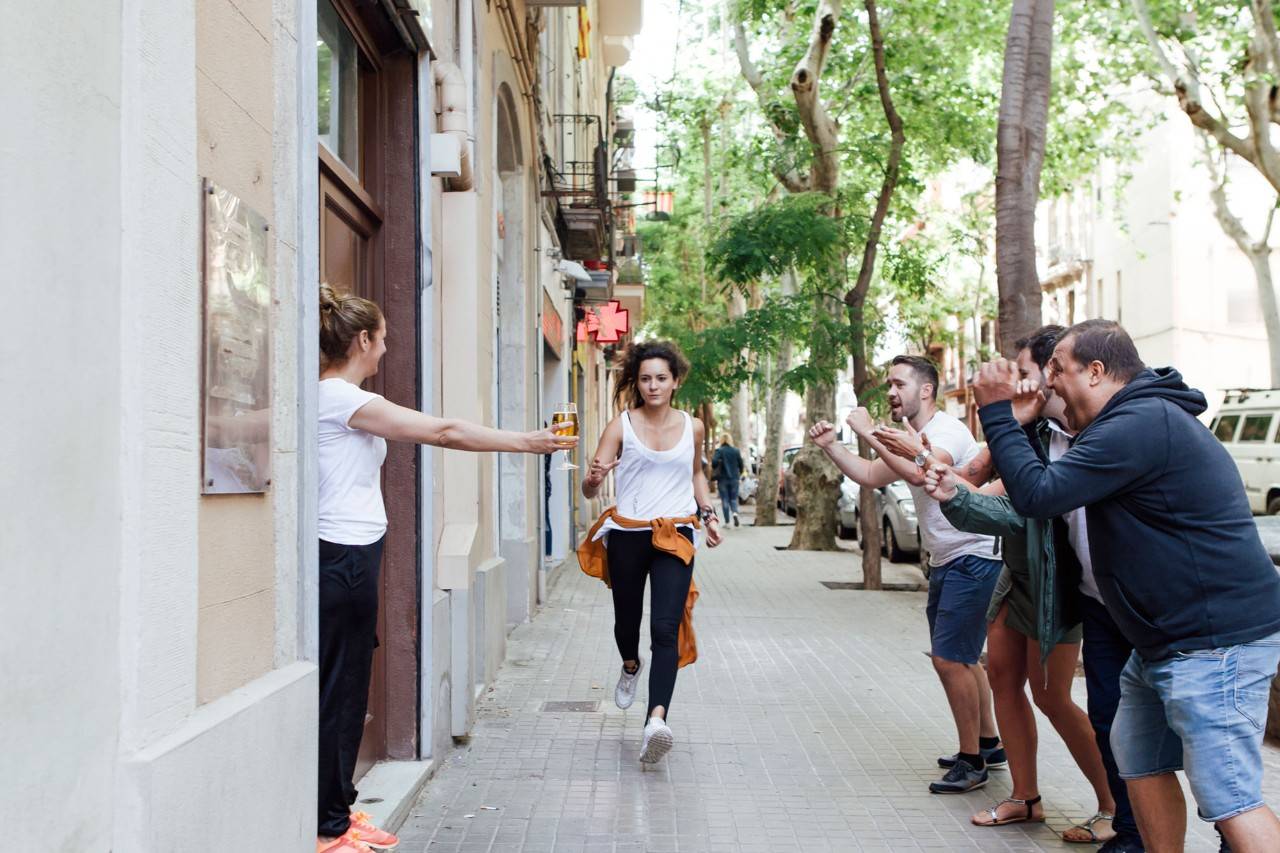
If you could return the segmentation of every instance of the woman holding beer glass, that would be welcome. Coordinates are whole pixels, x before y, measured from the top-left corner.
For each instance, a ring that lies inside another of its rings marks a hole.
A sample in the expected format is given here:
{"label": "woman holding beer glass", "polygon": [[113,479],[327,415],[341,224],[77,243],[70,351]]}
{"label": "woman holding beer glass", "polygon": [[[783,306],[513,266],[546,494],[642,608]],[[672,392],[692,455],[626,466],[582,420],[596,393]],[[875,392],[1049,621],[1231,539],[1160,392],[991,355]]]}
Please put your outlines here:
{"label": "woman holding beer glass", "polygon": [[379,568],[387,522],[380,486],[381,467],[386,455],[386,440],[413,442],[460,450],[546,453],[574,448],[577,437],[558,436],[548,430],[525,433],[496,430],[453,419],[439,418],[395,404],[359,386],[376,373],[386,349],[386,323],[377,304],[321,285],[319,294],[321,369],[319,384],[318,472],[319,592],[319,754],[317,851],[324,853],[357,853],[396,847],[397,837],[372,825],[367,814],[349,810],[356,798],[353,777],[365,720],[377,620]]}
{"label": "woman holding beer glass", "polygon": [[587,547],[603,538],[607,557],[604,579],[611,584],[615,615],[615,638],[623,665],[614,700],[623,710],[632,704],[643,664],[638,651],[646,579],[651,583],[651,661],[648,702],[640,762],[657,763],[675,742],[666,720],[681,657],[681,628],[690,594],[696,529],[705,523],[707,546],[716,547],[721,539],[706,477],[698,462],[705,429],[701,421],[672,407],[673,397],[690,366],[676,346],[663,340],[633,343],[622,356],[622,369],[613,400],[621,413],[608,423],[582,486],[582,495],[594,499],[608,473],[616,469],[617,503],[603,514],[590,535]]}

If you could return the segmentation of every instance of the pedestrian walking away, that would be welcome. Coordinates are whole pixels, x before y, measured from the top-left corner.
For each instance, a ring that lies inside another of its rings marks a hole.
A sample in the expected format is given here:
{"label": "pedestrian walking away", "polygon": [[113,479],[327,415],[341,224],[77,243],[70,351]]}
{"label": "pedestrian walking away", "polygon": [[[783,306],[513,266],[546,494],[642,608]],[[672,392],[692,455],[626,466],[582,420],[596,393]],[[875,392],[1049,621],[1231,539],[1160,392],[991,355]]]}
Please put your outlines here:
{"label": "pedestrian walking away", "polygon": [[322,286],[319,293],[321,369],[318,394],[319,670],[319,721],[317,850],[326,853],[363,853],[396,848],[399,839],[373,825],[368,814],[351,810],[358,797],[353,778],[366,716],[377,621],[379,572],[387,520],[380,484],[387,439],[465,450],[547,453],[576,446],[577,439],[544,431],[521,433],[495,430],[457,420],[438,418],[393,403],[359,386],[375,374],[386,349],[386,323],[376,303]]}
{"label": "pedestrian walking away", "polygon": [[1227,451],[1197,418],[1207,408],[1203,394],[1186,386],[1174,368],[1146,369],[1125,329],[1113,321],[1091,320],[1071,327],[1057,345],[1046,372],[1050,389],[1063,400],[1067,426],[1077,434],[1069,449],[1055,462],[1042,460],[1014,413],[1030,389],[1020,388],[1015,367],[1004,359],[983,366],[974,387],[984,431],[1014,508],[1025,517],[1048,519],[1085,506],[1092,568],[1106,610],[1134,649],[1123,669],[1111,743],[1120,775],[1125,779],[1147,851],[1182,851],[1186,829],[1186,805],[1175,772],[1184,769],[1201,818],[1216,825],[1234,851],[1280,851],[1280,821],[1262,799],[1262,743],[1270,685],[1280,661],[1280,579],[1258,536],[1240,476]]}
{"label": "pedestrian walking away", "polygon": [[740,526],[739,509],[739,486],[744,467],[742,454],[732,443],[732,438],[728,434],[721,436],[721,444],[712,456],[712,471],[717,484],[717,491],[721,499],[725,524],[732,522],[734,527]]}
{"label": "pedestrian walking away", "polygon": [[602,514],[578,552],[581,568],[611,586],[614,607],[615,639],[622,662],[614,700],[624,710],[632,705],[644,664],[638,650],[646,581],[650,586],[650,623],[651,645],[647,706],[639,760],[647,765],[658,762],[675,744],[669,714],[678,668],[696,659],[691,617],[697,591],[692,579],[698,532],[705,525],[707,547],[719,545],[720,532],[698,450],[705,436],[702,421],[672,407],[673,398],[689,367],[676,345],[663,341],[650,341],[631,344],[621,356],[621,373],[615,389],[614,404],[621,412],[607,424],[581,489],[587,499],[597,496],[606,476],[616,469],[616,503]]}
{"label": "pedestrian walking away", "polygon": [[[1001,535],[1004,567],[988,610],[988,666],[997,723],[1003,736],[1013,785],[1009,798],[973,816],[974,825],[994,826],[1045,819],[1038,784],[1036,719],[1025,692],[1029,681],[1033,700],[1056,729],[1096,793],[1097,809],[1090,819],[1065,831],[1063,839],[1075,843],[1109,843],[1121,833],[1111,825],[1122,822],[1090,719],[1070,696],[1081,640],[1082,562],[1087,562],[1087,539],[1082,510],[1047,521],[1024,518],[1014,510],[999,480],[975,490],[982,482],[964,484],[951,468],[937,464],[926,472],[926,491],[939,502],[944,515],[958,530]],[[1054,459],[1065,453],[1069,437],[1062,427],[1062,400],[1050,392],[1029,398],[1038,413],[1032,425],[1043,458]],[[1038,381],[1065,327],[1046,326],[1016,344],[1018,371],[1022,381]],[[881,440],[900,456],[917,452],[906,433],[883,436]],[[1138,840],[1135,823],[1126,842]]]}
{"label": "pedestrian walking away", "polygon": [[967,465],[979,450],[970,432],[958,419],[937,409],[938,372],[928,359],[904,355],[894,358],[889,375],[888,397],[893,419],[903,423],[906,434],[921,445],[918,454],[910,460],[893,453],[882,442],[866,408],[855,408],[847,420],[852,429],[878,453],[876,461],[862,459],[837,442],[835,426],[822,420],[810,429],[809,435],[845,474],[864,488],[876,489],[900,479],[906,480],[914,498],[922,541],[931,558],[927,609],[933,665],[947,695],[957,731],[959,752],[939,759],[946,772],[941,780],[931,783],[930,792],[941,794],[963,793],[987,785],[989,765],[1002,767],[1006,763],[992,710],[990,685],[979,659],[986,636],[986,611],[1001,571],[996,538],[957,530],[943,515],[936,501],[924,491],[926,467],[931,463]]}

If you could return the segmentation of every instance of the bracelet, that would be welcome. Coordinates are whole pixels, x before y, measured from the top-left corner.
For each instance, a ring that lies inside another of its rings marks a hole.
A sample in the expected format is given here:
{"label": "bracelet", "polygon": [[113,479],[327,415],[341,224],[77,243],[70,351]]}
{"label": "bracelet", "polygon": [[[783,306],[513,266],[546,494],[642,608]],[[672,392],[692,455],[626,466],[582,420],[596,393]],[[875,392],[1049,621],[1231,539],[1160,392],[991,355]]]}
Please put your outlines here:
{"label": "bracelet", "polygon": [[709,524],[711,520],[716,519],[715,509],[709,505],[700,506],[700,517],[704,524]]}

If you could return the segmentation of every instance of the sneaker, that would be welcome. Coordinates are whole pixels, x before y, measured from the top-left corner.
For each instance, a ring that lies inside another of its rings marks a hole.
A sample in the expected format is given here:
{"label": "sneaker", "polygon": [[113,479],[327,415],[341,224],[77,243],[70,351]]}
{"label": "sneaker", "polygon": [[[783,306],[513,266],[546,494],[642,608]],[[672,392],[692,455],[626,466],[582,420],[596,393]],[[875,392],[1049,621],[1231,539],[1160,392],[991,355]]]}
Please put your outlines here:
{"label": "sneaker", "polygon": [[624,710],[630,707],[633,703],[639,678],[645,662],[641,658],[634,673],[628,673],[623,664],[620,677],[615,689],[615,702],[618,708]]}
{"label": "sneaker", "polygon": [[391,850],[398,846],[399,842],[398,836],[377,827],[372,823],[372,816],[366,812],[358,811],[352,813],[350,817],[351,825],[349,832],[366,845],[377,850]]}
{"label": "sneaker", "polygon": [[[1008,763],[1006,754],[1002,744],[990,749],[981,749],[980,752],[988,770],[1005,769]],[[939,757],[936,762],[940,768],[948,768],[953,767],[957,759],[957,753],[950,756]]]}
{"label": "sneaker", "polygon": [[641,753],[639,758],[640,762],[648,764],[658,763],[672,747],[674,740],[671,730],[661,718],[651,717],[644,728]]}
{"label": "sneaker", "polygon": [[733,527],[740,527],[740,521],[739,514],[735,512],[733,515]]}
{"label": "sneaker", "polygon": [[931,783],[929,789],[931,793],[940,794],[956,794],[968,792],[985,786],[989,780],[988,772],[985,767],[981,770],[976,770],[967,762],[958,758],[955,763],[948,771],[941,780]]}
{"label": "sneaker", "polygon": [[328,841],[317,840],[316,853],[372,853],[372,848],[355,837],[352,830],[348,830],[342,837]]}

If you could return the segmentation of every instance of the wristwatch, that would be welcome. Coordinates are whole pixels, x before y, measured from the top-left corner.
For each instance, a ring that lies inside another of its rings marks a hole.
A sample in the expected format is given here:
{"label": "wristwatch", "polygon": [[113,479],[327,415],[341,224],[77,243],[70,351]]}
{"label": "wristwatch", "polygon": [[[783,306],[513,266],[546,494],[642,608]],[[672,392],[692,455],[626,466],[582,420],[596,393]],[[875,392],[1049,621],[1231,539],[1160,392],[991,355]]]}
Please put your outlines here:
{"label": "wristwatch", "polygon": [[927,462],[931,455],[928,451],[923,451],[915,455],[913,460],[916,465],[921,468],[925,467]]}
{"label": "wristwatch", "polygon": [[700,506],[700,517],[704,524],[709,524],[710,521],[717,518],[714,508],[709,505]]}

